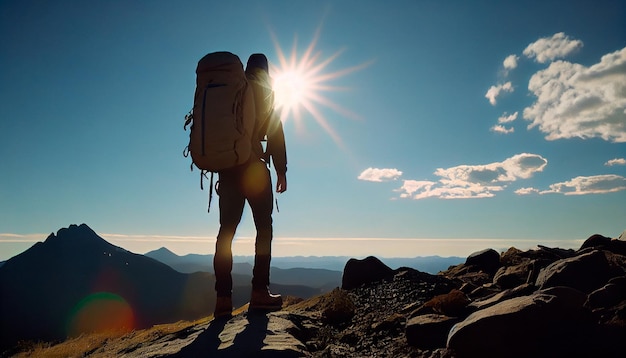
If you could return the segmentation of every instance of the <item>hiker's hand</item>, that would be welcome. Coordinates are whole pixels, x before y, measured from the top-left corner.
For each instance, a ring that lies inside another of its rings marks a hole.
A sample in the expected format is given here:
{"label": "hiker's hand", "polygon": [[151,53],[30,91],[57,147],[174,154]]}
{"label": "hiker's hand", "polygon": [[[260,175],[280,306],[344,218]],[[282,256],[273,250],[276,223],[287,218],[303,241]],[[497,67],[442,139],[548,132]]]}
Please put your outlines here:
{"label": "hiker's hand", "polygon": [[286,191],[287,189],[287,182],[286,175],[277,175],[276,192],[278,193],[282,193]]}

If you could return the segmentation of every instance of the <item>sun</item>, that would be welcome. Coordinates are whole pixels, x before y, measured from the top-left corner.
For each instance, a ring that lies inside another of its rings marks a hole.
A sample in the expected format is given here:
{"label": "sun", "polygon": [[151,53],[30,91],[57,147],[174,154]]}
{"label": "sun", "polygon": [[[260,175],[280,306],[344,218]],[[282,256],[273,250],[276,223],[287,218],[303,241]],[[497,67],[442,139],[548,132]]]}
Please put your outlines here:
{"label": "sun", "polygon": [[320,33],[319,27],[312,40],[302,55],[298,58],[297,49],[297,37],[295,40],[289,56],[285,55],[273,33],[271,33],[278,58],[278,64],[270,63],[270,73],[272,74],[276,108],[280,113],[281,120],[285,122],[289,117],[294,119],[297,129],[301,129],[304,118],[304,114],[308,113],[340,147],[342,142],[340,137],[322,113],[321,107],[327,107],[347,117],[358,118],[355,114],[329,99],[324,93],[346,89],[341,87],[333,86],[332,81],[352,72],[359,70],[370,64],[366,63],[332,72],[327,71],[328,67],[344,50],[339,50],[330,56],[323,59],[321,52],[315,49]]}

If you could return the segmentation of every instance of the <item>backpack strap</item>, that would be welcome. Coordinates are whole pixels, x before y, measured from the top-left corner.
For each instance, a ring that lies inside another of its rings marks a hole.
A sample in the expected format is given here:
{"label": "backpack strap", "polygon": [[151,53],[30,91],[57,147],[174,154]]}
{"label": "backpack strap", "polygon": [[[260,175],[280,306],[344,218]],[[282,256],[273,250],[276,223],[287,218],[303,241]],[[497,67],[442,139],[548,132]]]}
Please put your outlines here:
{"label": "backpack strap", "polygon": [[[210,179],[209,191],[208,202],[208,207],[207,212],[210,213],[210,209],[213,195],[213,186],[214,172],[211,172]],[[201,170],[200,177],[200,184],[201,190],[204,190],[203,179],[205,178],[209,179],[207,176],[208,171],[205,170]],[[217,187],[219,181],[214,185]],[[217,188],[215,189],[217,192]]]}

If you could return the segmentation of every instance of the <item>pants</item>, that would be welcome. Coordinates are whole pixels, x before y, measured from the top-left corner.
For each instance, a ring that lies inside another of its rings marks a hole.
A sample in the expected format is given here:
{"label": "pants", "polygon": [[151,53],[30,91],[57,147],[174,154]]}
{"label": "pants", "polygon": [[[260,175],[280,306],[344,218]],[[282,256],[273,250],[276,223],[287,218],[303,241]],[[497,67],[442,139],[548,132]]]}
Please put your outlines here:
{"label": "pants", "polygon": [[271,178],[269,170],[265,163],[259,159],[253,158],[245,164],[219,173],[219,179],[217,191],[219,198],[220,220],[220,227],[217,238],[214,260],[214,270],[216,278],[215,289],[218,296],[231,296],[233,283],[231,273],[233,264],[232,249],[232,242],[238,225],[241,220],[246,200],[250,204],[256,229],[255,258],[252,283],[253,289],[266,289],[269,285],[269,278],[271,254],[271,244],[273,233],[272,223],[273,197]]}

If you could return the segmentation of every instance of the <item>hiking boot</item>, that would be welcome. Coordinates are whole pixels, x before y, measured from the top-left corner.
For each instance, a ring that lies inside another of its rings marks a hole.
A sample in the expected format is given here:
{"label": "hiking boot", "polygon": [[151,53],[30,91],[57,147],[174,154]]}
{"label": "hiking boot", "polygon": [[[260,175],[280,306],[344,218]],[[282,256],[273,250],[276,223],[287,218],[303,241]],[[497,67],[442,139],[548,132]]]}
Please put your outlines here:
{"label": "hiking boot", "polygon": [[280,310],[282,307],[282,299],[281,295],[277,294],[271,294],[268,289],[253,289],[251,294],[251,298],[249,308],[259,310]]}
{"label": "hiking boot", "polygon": [[218,296],[216,302],[216,304],[214,314],[214,318],[232,316],[233,305],[232,304],[232,298],[229,296]]}

